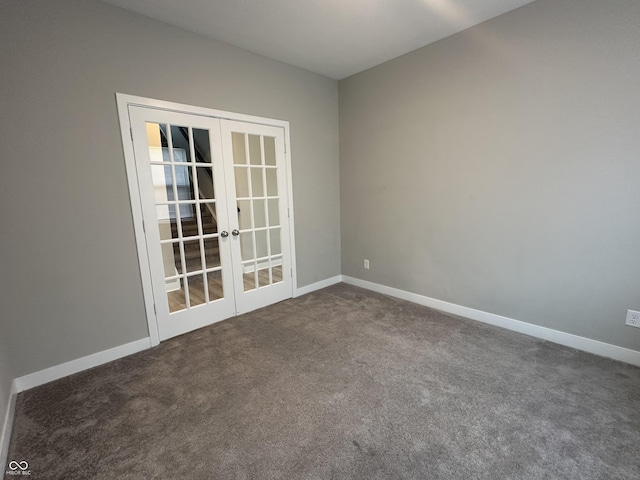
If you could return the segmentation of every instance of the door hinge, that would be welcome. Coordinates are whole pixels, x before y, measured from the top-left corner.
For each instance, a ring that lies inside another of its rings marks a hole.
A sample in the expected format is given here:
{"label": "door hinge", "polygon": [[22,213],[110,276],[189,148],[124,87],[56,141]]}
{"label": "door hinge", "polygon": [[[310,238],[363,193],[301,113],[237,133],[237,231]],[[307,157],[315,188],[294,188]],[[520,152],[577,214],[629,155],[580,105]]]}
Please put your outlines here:
{"label": "door hinge", "polygon": [[287,217],[290,218],[290,210],[291,209],[287,208]]}
{"label": "door hinge", "polygon": [[133,142],[134,137],[133,136],[133,132],[131,127],[130,129],[130,134],[132,142]]}
{"label": "door hinge", "polygon": [[142,221],[143,233],[147,234],[146,233],[145,223],[143,219]]}
{"label": "door hinge", "polygon": [[157,311],[155,303],[153,305],[154,311],[154,313],[157,317]]}

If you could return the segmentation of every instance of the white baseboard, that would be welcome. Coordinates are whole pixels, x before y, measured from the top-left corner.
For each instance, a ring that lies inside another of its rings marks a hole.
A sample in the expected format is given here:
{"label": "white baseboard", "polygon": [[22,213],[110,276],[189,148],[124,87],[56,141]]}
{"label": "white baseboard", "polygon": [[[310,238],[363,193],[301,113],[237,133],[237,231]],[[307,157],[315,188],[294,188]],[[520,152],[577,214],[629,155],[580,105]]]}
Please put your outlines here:
{"label": "white baseboard", "polygon": [[[14,379],[14,387],[18,393],[103,364],[152,347],[150,338],[146,338],[74,360]],[[342,282],[342,276],[340,275],[297,289],[295,293],[295,297]]]}
{"label": "white baseboard", "polygon": [[640,366],[640,352],[591,339],[528,323],[502,316],[466,307],[402,290],[347,276],[342,276],[342,282],[405,300],[449,313],[528,335],[580,350],[634,365]]}
{"label": "white baseboard", "polygon": [[16,388],[15,379],[12,383],[12,387],[10,393],[7,411],[4,420],[0,437],[0,471],[2,471],[7,464],[9,447],[14,417],[17,393]]}
{"label": "white baseboard", "polygon": [[150,338],[145,338],[130,343],[74,360],[17,378],[14,381],[15,388],[18,393],[44,384],[103,364],[152,347]]}
{"label": "white baseboard", "polygon": [[[591,339],[532,324],[417,294],[344,275],[339,275],[296,289],[294,297],[297,297],[342,282],[409,301],[445,312],[471,319],[546,340],[580,350],[635,365],[640,367],[640,351],[632,350]],[[12,391],[12,401],[15,406],[15,394],[44,384],[103,364],[152,347],[150,338],[144,338],[136,341],[74,360],[14,379]],[[10,425],[9,418],[14,418],[12,413],[5,418],[1,440],[3,443]],[[5,446],[0,442],[0,448]]]}
{"label": "white baseboard", "polygon": [[325,288],[343,281],[342,275],[338,275],[303,287],[297,288],[295,293],[294,298],[320,289]]}

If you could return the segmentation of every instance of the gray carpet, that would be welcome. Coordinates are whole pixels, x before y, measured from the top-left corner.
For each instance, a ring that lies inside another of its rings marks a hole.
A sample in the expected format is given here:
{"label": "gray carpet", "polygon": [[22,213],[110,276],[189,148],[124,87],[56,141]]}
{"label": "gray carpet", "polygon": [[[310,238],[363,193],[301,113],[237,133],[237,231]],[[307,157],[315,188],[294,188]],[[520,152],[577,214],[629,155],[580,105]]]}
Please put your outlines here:
{"label": "gray carpet", "polygon": [[9,460],[28,460],[34,479],[552,479],[640,479],[640,369],[341,284],[202,329],[165,342],[158,347],[20,394],[18,398]]}

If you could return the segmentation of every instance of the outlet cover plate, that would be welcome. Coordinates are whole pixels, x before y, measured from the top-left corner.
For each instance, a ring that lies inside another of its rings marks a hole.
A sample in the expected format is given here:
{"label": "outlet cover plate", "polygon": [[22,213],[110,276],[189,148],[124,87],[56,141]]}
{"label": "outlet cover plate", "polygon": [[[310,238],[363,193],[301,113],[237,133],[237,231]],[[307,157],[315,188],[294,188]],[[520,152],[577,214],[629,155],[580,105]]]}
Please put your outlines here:
{"label": "outlet cover plate", "polygon": [[626,320],[625,324],[629,326],[640,328],[640,311],[628,310],[627,313]]}

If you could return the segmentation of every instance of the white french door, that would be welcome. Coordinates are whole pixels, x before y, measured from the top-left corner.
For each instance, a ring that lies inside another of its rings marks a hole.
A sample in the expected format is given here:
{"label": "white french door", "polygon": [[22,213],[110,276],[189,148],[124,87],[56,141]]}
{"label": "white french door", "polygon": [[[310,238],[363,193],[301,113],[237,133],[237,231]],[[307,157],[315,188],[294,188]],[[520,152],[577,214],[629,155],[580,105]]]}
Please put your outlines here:
{"label": "white french door", "polygon": [[284,131],[281,127],[220,119],[215,117],[128,104],[128,115],[142,219],[146,262],[141,258],[141,269],[148,267],[151,287],[155,318],[159,339],[162,340],[292,297],[292,263]]}
{"label": "white french door", "polygon": [[268,305],[292,296],[290,237],[288,217],[288,207],[285,194],[287,182],[285,169],[282,164],[284,157],[284,137],[282,129],[270,126],[222,120],[221,127],[225,173],[228,188],[227,196],[233,200],[228,206],[232,232],[231,250],[233,261],[234,290],[236,295],[236,310],[240,314]]}

